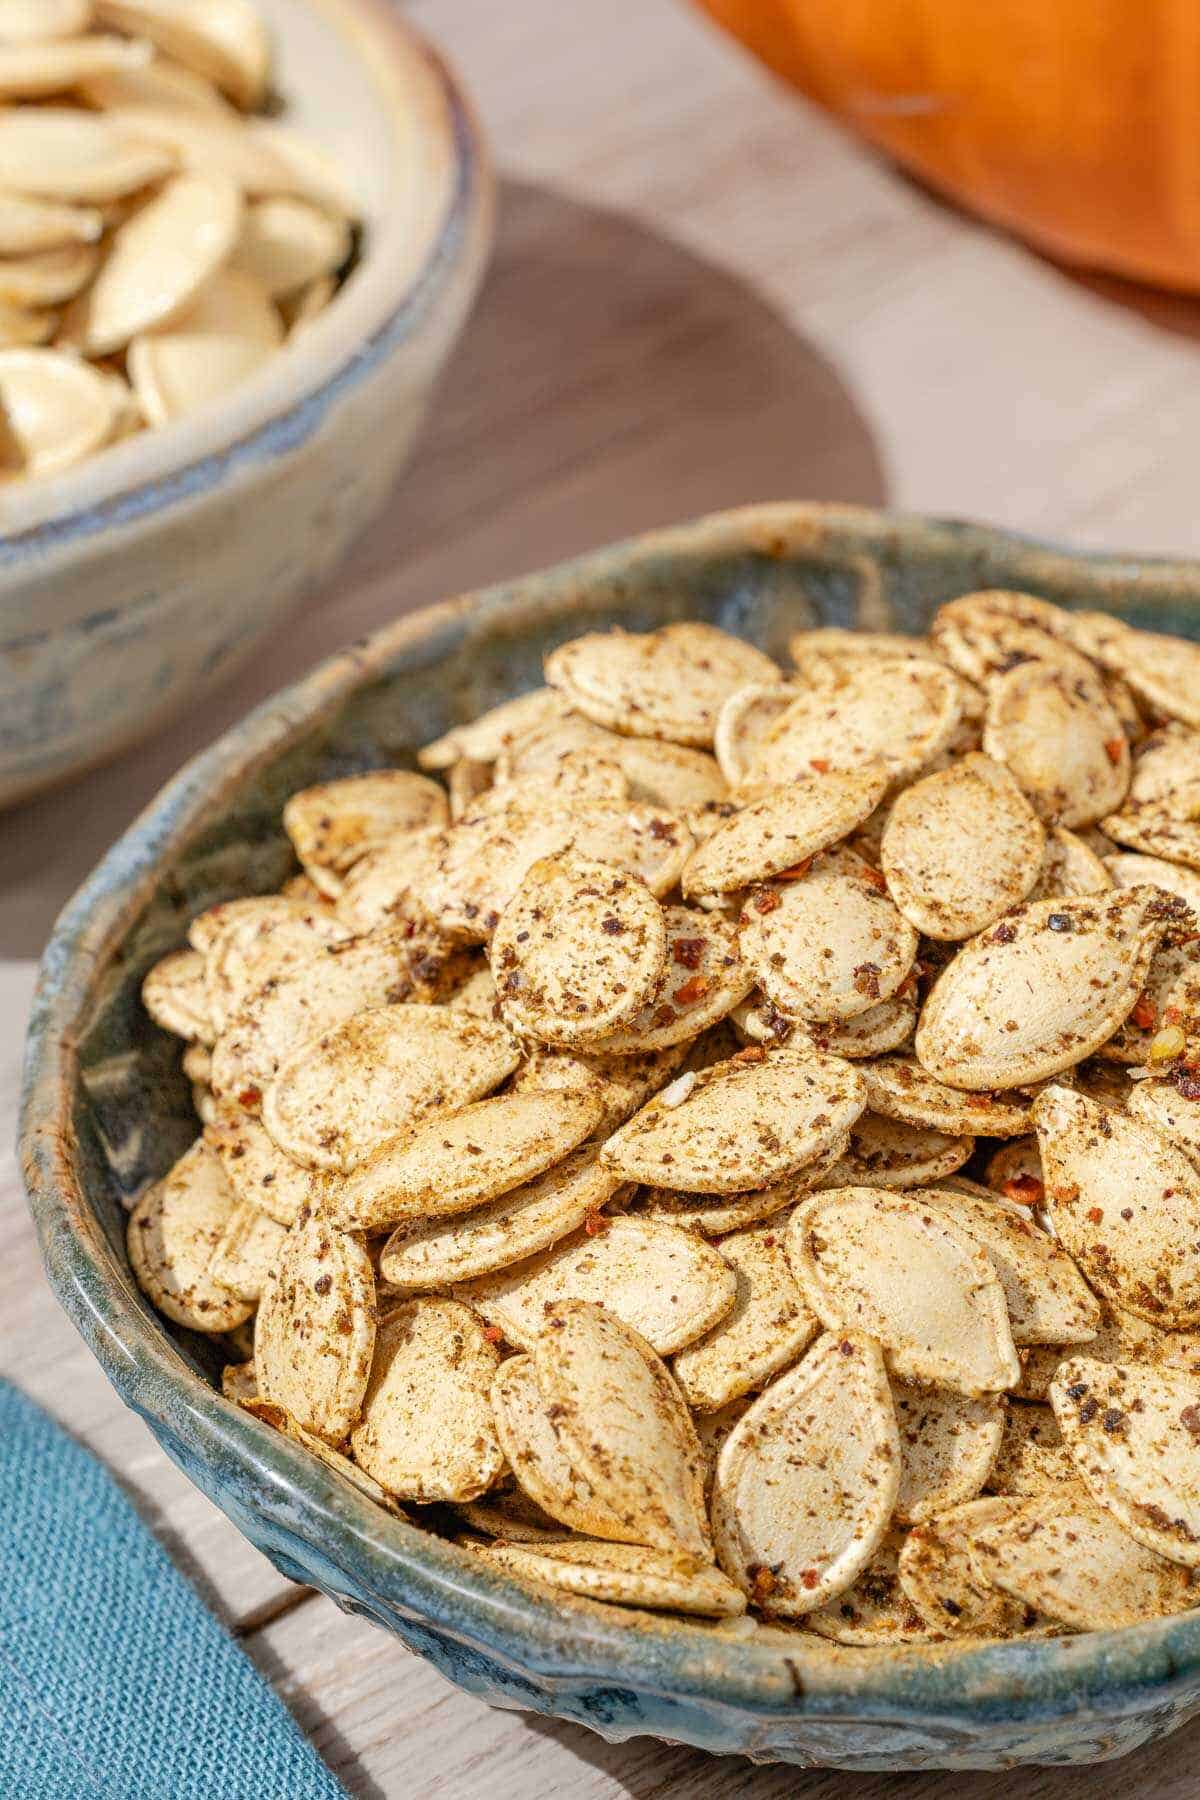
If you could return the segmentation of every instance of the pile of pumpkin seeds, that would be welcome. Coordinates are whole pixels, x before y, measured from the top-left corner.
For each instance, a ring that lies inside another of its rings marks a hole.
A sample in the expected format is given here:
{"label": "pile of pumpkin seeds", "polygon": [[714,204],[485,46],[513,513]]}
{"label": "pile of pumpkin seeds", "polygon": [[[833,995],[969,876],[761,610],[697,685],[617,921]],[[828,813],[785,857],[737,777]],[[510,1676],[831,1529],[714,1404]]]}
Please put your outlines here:
{"label": "pile of pumpkin seeds", "polygon": [[340,168],[320,148],[274,117],[268,33],[251,0],[0,0],[0,481],[56,474],[146,427],[161,427],[219,399],[254,373],[329,303],[352,254],[357,203]]}
{"label": "pile of pumpkin seeds", "polygon": [[898,1647],[1118,1627],[1193,1607],[1200,1559],[1200,647],[1011,592],[979,592],[941,607],[925,640],[814,629],[792,639],[790,671],[706,623],[584,634],[546,657],[546,684],[429,743],[416,770],[382,769],[295,793],[283,813],[300,869],[281,892],[214,906],[144,982],[150,1016],[180,1037],[203,1129],[192,1148],[133,1208],[128,1247],[142,1289],[169,1318],[230,1345],[225,1391],[372,1496],[536,1586],[587,1600],[815,1633],[847,1645]]}

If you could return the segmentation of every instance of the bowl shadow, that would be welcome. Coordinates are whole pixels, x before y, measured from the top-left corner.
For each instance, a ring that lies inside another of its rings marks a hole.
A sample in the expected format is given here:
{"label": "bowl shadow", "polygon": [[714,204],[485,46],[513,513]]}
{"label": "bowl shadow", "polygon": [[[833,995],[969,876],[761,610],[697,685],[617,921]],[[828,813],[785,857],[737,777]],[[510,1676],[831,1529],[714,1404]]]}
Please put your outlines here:
{"label": "bowl shadow", "polygon": [[517,179],[502,183],[497,248],[470,327],[440,387],[415,459],[386,511],[322,592],[265,643],[235,679],[148,741],[101,768],[0,818],[0,958],[37,955],[58,910],[116,836],[180,765],[265,697],[338,647],[423,603],[548,564],[591,546],[685,517],[762,498],[789,496],[877,504],[885,499],[885,475],[868,425],[837,370],[743,279],[631,218]]}

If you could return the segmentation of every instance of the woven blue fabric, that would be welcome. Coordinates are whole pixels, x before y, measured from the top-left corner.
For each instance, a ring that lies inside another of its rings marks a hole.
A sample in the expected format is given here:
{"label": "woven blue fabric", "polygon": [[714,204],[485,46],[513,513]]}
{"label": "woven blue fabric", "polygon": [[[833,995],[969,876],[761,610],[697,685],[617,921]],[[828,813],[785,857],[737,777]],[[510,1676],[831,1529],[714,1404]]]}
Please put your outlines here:
{"label": "woven blue fabric", "polygon": [[313,1751],[293,1719],[173,1565],[105,1470],[21,1393],[0,1382],[0,1796],[32,1800],[345,1800],[344,1791]]}

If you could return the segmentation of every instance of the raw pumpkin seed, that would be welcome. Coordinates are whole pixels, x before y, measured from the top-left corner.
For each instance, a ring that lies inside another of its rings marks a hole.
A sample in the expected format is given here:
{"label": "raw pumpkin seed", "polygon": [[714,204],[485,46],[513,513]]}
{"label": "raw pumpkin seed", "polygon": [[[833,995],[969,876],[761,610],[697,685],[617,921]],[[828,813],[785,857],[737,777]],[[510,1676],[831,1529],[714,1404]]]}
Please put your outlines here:
{"label": "raw pumpkin seed", "polygon": [[750,1407],[721,1446],[713,1490],[713,1523],[719,1564],[758,1606],[787,1618],[810,1613],[847,1588],[868,1564],[884,1539],[898,1490],[901,1451],[880,1346],[858,1330],[821,1336],[798,1367],[779,1377]]}
{"label": "raw pumpkin seed", "polygon": [[511,1343],[531,1351],[543,1329],[549,1305],[565,1299],[602,1304],[611,1316],[631,1327],[663,1357],[705,1336],[735,1306],[735,1272],[719,1252],[693,1234],[651,1217],[602,1218],[525,1262],[473,1280],[456,1291]]}
{"label": "raw pumpkin seed", "polygon": [[943,1385],[968,1395],[988,1394],[1013,1386],[1020,1374],[1003,1288],[989,1258],[927,1189],[897,1195],[866,1188],[843,1188],[816,1195],[797,1209],[788,1228],[786,1246],[789,1263],[807,1301],[828,1330],[864,1329],[883,1344],[897,1376]]}
{"label": "raw pumpkin seed", "polygon": [[476,1499],[496,1482],[504,1465],[489,1392],[500,1358],[476,1316],[453,1299],[422,1297],[404,1302],[381,1321],[360,1417],[349,1436],[355,1461],[388,1492],[400,1500],[461,1502]]}
{"label": "raw pumpkin seed", "polygon": [[269,69],[269,47],[266,28],[250,0],[205,0],[203,7],[181,5],[179,0],[93,0],[98,22],[147,39],[185,66],[224,89],[240,108],[251,111],[259,106],[265,95]]}

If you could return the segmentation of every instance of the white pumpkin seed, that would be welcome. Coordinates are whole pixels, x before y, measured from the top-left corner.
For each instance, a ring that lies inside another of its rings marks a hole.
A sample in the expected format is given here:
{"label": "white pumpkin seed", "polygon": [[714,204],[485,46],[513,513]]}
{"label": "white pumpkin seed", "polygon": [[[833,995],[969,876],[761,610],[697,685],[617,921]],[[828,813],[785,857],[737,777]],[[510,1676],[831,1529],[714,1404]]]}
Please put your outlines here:
{"label": "white pumpkin seed", "polygon": [[1147,806],[1107,815],[1101,822],[1102,830],[1115,842],[1155,858],[1184,865],[1187,869],[1200,870],[1200,824],[1193,820],[1176,820],[1160,806]]}
{"label": "white pumpkin seed", "polygon": [[382,1319],[359,1421],[350,1434],[355,1461],[389,1493],[402,1500],[463,1502],[476,1499],[496,1482],[504,1465],[489,1392],[500,1358],[471,1310],[450,1299],[423,1297],[405,1302]]}
{"label": "white pumpkin seed", "polygon": [[1137,1081],[1132,1088],[1127,1103],[1129,1113],[1165,1137],[1200,1167],[1200,1081],[1195,1070],[1183,1067],[1173,1079]]}
{"label": "white pumpkin seed", "polygon": [[306,1430],[334,1445],[344,1440],[358,1415],[371,1368],[375,1337],[375,1281],[370,1259],[358,1239],[333,1228],[324,1218],[302,1214],[288,1232],[262,1289],[255,1324],[254,1353],[260,1395],[281,1407]]}
{"label": "white pumpkin seed", "polygon": [[491,1490],[485,1499],[460,1503],[456,1509],[460,1517],[474,1530],[494,1538],[520,1543],[561,1542],[563,1537],[562,1526],[533,1501],[516,1484]]}
{"label": "white pumpkin seed", "polygon": [[330,1216],[348,1229],[376,1231],[408,1219],[468,1211],[529,1182],[560,1161],[592,1132],[601,1108],[591,1096],[567,1091],[536,1090],[495,1096],[469,1104],[450,1114],[435,1114],[387,1142],[349,1176],[331,1183],[325,1204]]}
{"label": "white pumpkin seed", "polygon": [[175,159],[170,150],[139,136],[134,128],[80,109],[41,106],[9,109],[0,115],[0,185],[27,196],[96,204],[125,196],[162,179],[172,171]]}
{"label": "white pumpkin seed", "polygon": [[1182,1150],[1140,1119],[1109,1109],[1063,1087],[1051,1086],[1033,1107],[1046,1183],[1046,1209],[1056,1235],[1096,1292],[1120,1307],[1167,1329],[1200,1325],[1200,1172]]}
{"label": "white pumpkin seed", "polygon": [[901,1448],[901,1474],[893,1517],[903,1524],[917,1524],[976,1497],[987,1482],[999,1452],[1005,1423],[1005,1402],[1000,1395],[969,1397],[941,1388],[893,1380],[892,1393]]}
{"label": "white pumpkin seed", "polygon": [[[73,357],[43,348],[0,349],[0,411],[7,443],[7,459],[28,477],[42,477],[69,469],[107,444],[118,426],[121,408],[114,387],[106,376]],[[0,142],[5,122],[0,115]]]}
{"label": "white pumpkin seed", "polygon": [[327,783],[292,794],[283,811],[283,823],[302,864],[318,887],[335,899],[341,891],[343,877],[369,852],[382,848],[395,836],[448,821],[447,797],[434,781],[405,770],[380,770]]}
{"label": "white pumpkin seed", "polygon": [[1109,615],[1100,615],[1104,629],[1093,639],[1093,653],[1103,665],[1121,678],[1139,699],[1145,702],[1154,712],[1200,731],[1200,648],[1188,640],[1179,637],[1133,629]]}
{"label": "white pumpkin seed", "polygon": [[[283,326],[278,314],[263,290],[244,273],[225,267],[207,281],[191,305],[156,330],[135,337],[129,345],[128,368],[134,390],[149,422],[159,427],[213,403],[255,372],[283,344]],[[141,214],[128,229],[140,223]]]}
{"label": "white pumpkin seed", "polygon": [[99,262],[99,252],[92,244],[72,243],[58,247],[0,259],[0,299],[12,308],[38,308],[52,306],[73,298],[92,279]]}
{"label": "white pumpkin seed", "polygon": [[564,1088],[593,1095],[603,1110],[596,1132],[605,1135],[632,1115],[652,1095],[666,1085],[686,1054],[687,1046],[682,1043],[664,1050],[631,1056],[568,1054],[533,1046],[522,1062],[511,1083],[513,1090]]}
{"label": "white pumpkin seed", "polygon": [[972,1525],[968,1540],[968,1555],[976,1573],[1023,1605],[1074,1630],[1113,1630],[1182,1611],[1194,1604],[1187,1571],[1155,1555],[1134,1540],[1109,1512],[1073,1489],[1064,1488],[1027,1498],[1003,1515]]}
{"label": "white pumpkin seed", "polygon": [[864,1064],[861,1072],[867,1084],[869,1107],[878,1114],[950,1134],[975,1134],[993,1137],[1012,1137],[1031,1131],[1030,1107],[1033,1099],[1017,1092],[973,1093],[949,1087],[929,1074],[913,1057],[893,1055]]}
{"label": "white pumpkin seed", "polygon": [[598,723],[628,735],[655,738],[705,748],[712,746],[719,709],[729,696],[750,683],[768,683],[781,677],[774,663],[753,647],[705,623],[690,621],[635,635],[616,628],[608,632],[584,634],[546,656],[546,680],[563,694],[573,708]]}
{"label": "white pumpkin seed", "polygon": [[187,1328],[209,1334],[231,1330],[250,1316],[254,1305],[215,1280],[209,1272],[209,1263],[236,1209],[237,1201],[215,1156],[201,1138],[181,1158],[164,1179],[146,1190],[133,1209],[127,1225],[127,1244],[131,1266],[143,1292],[168,1319]]}
{"label": "white pumpkin seed", "polygon": [[714,755],[730,788],[737,789],[745,784],[752,760],[771,727],[782,715],[800,691],[797,685],[778,680],[748,684],[729,696],[720,707],[714,732]]}
{"label": "white pumpkin seed", "polygon": [[695,1192],[724,1194],[773,1185],[818,1159],[838,1142],[863,1109],[866,1088],[852,1065],[816,1052],[784,1046],[772,1051],[750,1050],[703,1072],[683,1102],[671,1108],[658,1095],[607,1141],[601,1153],[603,1162],[626,1178]]}
{"label": "white pumpkin seed", "polygon": [[1041,818],[1069,827],[1090,824],[1119,808],[1130,783],[1130,756],[1127,738],[1098,678],[1086,677],[1050,663],[1034,662],[1019,664],[990,681],[983,743],[988,755],[1007,767]]}
{"label": "white pumpkin seed", "polygon": [[504,1028],[440,1006],[399,1005],[362,1012],[306,1045],[285,1063],[263,1096],[262,1119],[267,1130],[284,1153],[305,1167],[351,1173],[396,1135],[430,1113],[450,1112],[485,1096],[503,1082],[520,1061],[517,1045]]}
{"label": "white pumpkin seed", "polygon": [[718,1458],[713,1497],[713,1524],[721,1568],[760,1606],[785,1617],[801,1616],[822,1606],[849,1586],[871,1560],[884,1538],[898,1490],[901,1448],[879,1344],[858,1331],[821,1336],[798,1367],[777,1379],[748,1409],[724,1443]]}
{"label": "white pumpkin seed", "polygon": [[619,1178],[598,1164],[598,1146],[586,1144],[541,1176],[460,1217],[409,1220],[396,1227],[383,1249],[380,1265],[382,1275],[394,1288],[421,1291],[473,1279],[516,1265],[568,1237],[614,1198],[622,1185]]}
{"label": "white pumpkin seed", "polygon": [[87,29],[92,17],[92,0],[0,0],[0,42],[31,43],[71,37]]}
{"label": "white pumpkin seed", "polygon": [[720,825],[691,856],[682,873],[683,892],[690,896],[723,893],[746,887],[789,871],[843,839],[876,808],[887,786],[887,775],[880,765],[816,774],[769,792]]}
{"label": "white pumpkin seed", "polygon": [[269,66],[269,46],[265,25],[250,0],[207,0],[199,7],[186,0],[92,0],[98,22],[148,40],[189,69],[216,83],[244,110],[255,110],[265,97]]}
{"label": "white pumpkin seed", "polygon": [[1197,1441],[1200,1437],[1200,1380],[1190,1373],[1133,1362],[1116,1366],[1080,1355],[1061,1364],[1050,1387],[1050,1401],[1076,1472],[1097,1502],[1109,1511],[1137,1542],[1172,1562],[1200,1567],[1200,1479],[1197,1472]]}
{"label": "white pumpkin seed", "polygon": [[644,884],[626,872],[576,853],[564,852],[531,864],[501,916],[491,942],[490,961],[504,1015],[514,1026],[542,1042],[567,1048],[593,1046],[634,1021],[659,987],[667,955],[667,933],[663,910]]}
{"label": "white pumpkin seed", "polygon": [[232,258],[232,266],[254,279],[271,298],[279,300],[340,269],[350,254],[352,241],[349,223],[302,199],[287,195],[257,200],[247,209]]}
{"label": "white pumpkin seed", "polygon": [[946,1386],[971,1396],[995,1392],[1016,1384],[1020,1373],[1002,1286],[989,1258],[928,1189],[897,1195],[868,1188],[843,1188],[814,1196],[794,1212],[786,1237],[787,1258],[806,1299],[828,1330],[865,1329],[886,1347],[894,1373],[902,1377]]}
{"label": "white pumpkin seed", "polygon": [[179,108],[217,116],[228,122],[237,112],[210,81],[161,53],[148,63],[93,75],[77,83],[77,91],[86,104],[102,112],[119,108],[140,107],[163,109]]}
{"label": "white pumpkin seed", "polygon": [[930,1073],[948,1085],[977,1091],[1022,1086],[1051,1077],[1090,1056],[1115,1030],[1132,1008],[1145,983],[1151,957],[1170,920],[1172,904],[1152,889],[1137,888],[1108,894],[1041,901],[1025,906],[963,947],[936,982],[924,1006],[914,1042],[918,1059]]}
{"label": "white pumpkin seed", "polygon": [[935,615],[930,632],[935,647],[963,677],[983,687],[1014,666],[1035,662],[1059,668],[1086,681],[1095,678],[1094,666],[1078,641],[1074,616],[1036,597],[1006,590],[981,590],[945,603]]}
{"label": "white pumpkin seed", "polygon": [[668,1552],[635,1545],[589,1542],[583,1538],[559,1544],[495,1544],[483,1547],[480,1554],[514,1573],[553,1589],[592,1600],[707,1617],[731,1618],[745,1612],[745,1599],[739,1589],[716,1569]]}
{"label": "white pumpkin seed", "polygon": [[105,34],[83,34],[69,38],[12,44],[0,40],[0,98],[5,101],[41,99],[71,90],[92,77],[148,65],[153,54],[148,43]]}
{"label": "white pumpkin seed", "polygon": [[706,1335],[734,1306],[736,1291],[735,1273],[718,1251],[691,1233],[650,1217],[596,1218],[596,1229],[575,1232],[527,1261],[465,1283],[456,1292],[514,1345],[531,1351],[543,1329],[549,1306],[560,1300],[592,1301],[602,1305],[612,1317],[632,1327],[659,1355],[668,1355]]}
{"label": "white pumpkin seed", "polygon": [[1046,844],[1045,830],[1010,774],[987,756],[971,754],[910,786],[895,799],[881,837],[881,864],[892,899],[908,921],[927,936],[940,940],[957,940],[976,934],[1026,898],[1040,876]]}
{"label": "white pumpkin seed", "polygon": [[1037,880],[1026,898],[1031,901],[1101,892],[1114,885],[1141,885],[1138,881],[1116,882],[1104,859],[1081,837],[1060,826],[1053,826],[1047,831],[1044,856]]}
{"label": "white pumpkin seed", "polygon": [[962,701],[959,684],[949,670],[937,663],[895,658],[873,662],[857,661],[823,670],[769,729],[750,760],[743,786],[776,786],[818,773],[859,768],[882,762],[893,780],[912,778],[950,743],[961,718]]}
{"label": "white pumpkin seed", "polygon": [[555,1409],[555,1425],[572,1465],[583,1474],[606,1509],[624,1521],[635,1541],[712,1560],[703,1493],[703,1459],[689,1413],[666,1367],[637,1333],[595,1304],[565,1299],[547,1306],[544,1330],[533,1351],[539,1388],[546,1403]]}
{"label": "white pumpkin seed", "polygon": [[518,696],[485,712],[471,722],[459,726],[418,750],[417,761],[424,770],[445,770],[461,758],[489,764],[496,762],[511,744],[563,715],[568,709],[563,697],[550,688],[540,688]]}
{"label": "white pumpkin seed", "polygon": [[1103,863],[1113,885],[1118,888],[1153,885],[1182,898],[1200,918],[1200,873],[1154,855],[1121,852],[1105,856]]}
{"label": "white pumpkin seed", "polygon": [[792,1276],[783,1248],[784,1222],[771,1221],[721,1238],[716,1248],[735,1273],[736,1289],[732,1309],[706,1336],[676,1354],[672,1369],[686,1401],[697,1412],[714,1412],[755,1389],[797,1359],[820,1330],[819,1322],[807,1305]]}

